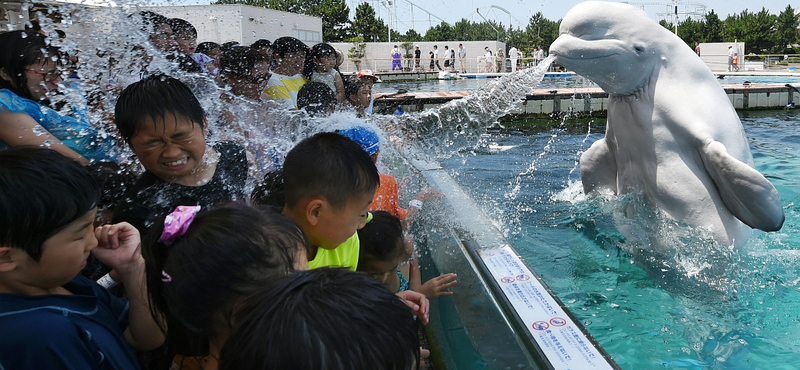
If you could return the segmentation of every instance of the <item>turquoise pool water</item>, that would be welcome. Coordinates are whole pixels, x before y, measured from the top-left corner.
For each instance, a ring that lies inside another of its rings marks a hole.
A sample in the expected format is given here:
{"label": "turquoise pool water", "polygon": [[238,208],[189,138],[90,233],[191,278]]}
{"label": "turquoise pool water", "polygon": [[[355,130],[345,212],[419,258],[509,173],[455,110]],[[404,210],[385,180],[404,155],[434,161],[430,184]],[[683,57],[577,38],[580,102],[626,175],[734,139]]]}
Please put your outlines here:
{"label": "turquoise pool water", "polygon": [[[616,209],[628,202],[643,204],[635,198],[585,201],[580,190],[578,162],[580,153],[603,134],[602,122],[576,128],[541,131],[496,131],[484,136],[477,147],[465,149],[441,162],[450,173],[479,203],[523,256],[623,369],[800,369],[800,269],[799,224],[800,185],[797,179],[800,144],[800,112],[796,111],[740,112],[750,142],[757,168],[774,183],[782,198],[787,219],[782,230],[774,233],[755,232],[743,249],[734,250],[706,244],[694,231],[676,224],[669,224],[664,239],[675,241],[673,250],[656,254],[648,252],[646,245],[636,240],[626,240],[617,230],[621,218]],[[671,222],[655,217],[651,222]]]}

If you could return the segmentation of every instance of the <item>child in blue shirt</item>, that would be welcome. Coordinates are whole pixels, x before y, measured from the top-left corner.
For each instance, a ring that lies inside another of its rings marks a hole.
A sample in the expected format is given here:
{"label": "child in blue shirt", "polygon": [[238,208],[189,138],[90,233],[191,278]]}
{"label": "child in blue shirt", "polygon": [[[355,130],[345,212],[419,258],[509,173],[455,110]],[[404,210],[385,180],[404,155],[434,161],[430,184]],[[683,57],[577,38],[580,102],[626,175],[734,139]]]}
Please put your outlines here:
{"label": "child in blue shirt", "polygon": [[[52,150],[42,148],[23,147],[0,151],[0,239],[0,369],[46,368],[51,369],[135,369],[140,368],[131,349],[146,350],[155,348],[163,343],[164,338],[149,311],[144,276],[144,260],[139,252],[139,232],[127,222],[94,228],[100,192],[91,174],[78,163]],[[116,270],[119,278],[128,291],[129,301],[113,297],[91,280],[79,275],[90,253]]]}

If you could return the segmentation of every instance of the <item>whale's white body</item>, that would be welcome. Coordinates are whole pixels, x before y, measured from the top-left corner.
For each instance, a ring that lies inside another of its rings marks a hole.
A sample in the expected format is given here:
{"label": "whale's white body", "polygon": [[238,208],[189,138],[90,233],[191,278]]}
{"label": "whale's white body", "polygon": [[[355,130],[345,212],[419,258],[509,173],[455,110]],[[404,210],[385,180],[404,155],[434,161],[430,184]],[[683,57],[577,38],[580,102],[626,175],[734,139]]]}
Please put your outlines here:
{"label": "whale's white body", "polygon": [[769,231],[780,230],[785,217],[777,191],[767,179],[753,168],[753,161],[742,125],[728,98],[709,69],[682,40],[652,20],[638,8],[625,4],[590,1],[579,4],[570,10],[561,22],[560,35],[549,50],[559,64],[594,81],[609,94],[607,131],[605,138],[596,142],[580,157],[581,175],[586,194],[605,187],[619,194],[639,192],[653,205],[680,222],[708,229],[718,242],[725,245],[741,245],[749,235],[751,227]]}

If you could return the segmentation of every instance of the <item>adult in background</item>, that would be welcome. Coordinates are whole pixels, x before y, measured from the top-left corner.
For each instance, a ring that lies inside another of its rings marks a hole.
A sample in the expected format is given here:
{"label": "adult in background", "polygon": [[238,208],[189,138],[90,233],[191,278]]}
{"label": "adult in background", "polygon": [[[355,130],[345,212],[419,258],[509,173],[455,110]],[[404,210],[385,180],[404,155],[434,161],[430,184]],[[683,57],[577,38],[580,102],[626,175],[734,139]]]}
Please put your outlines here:
{"label": "adult in background", "polygon": [[485,56],[484,54],[485,59],[484,72],[487,73],[492,73],[494,70],[494,60],[493,55],[489,47],[485,47]]}
{"label": "adult in background", "polygon": [[511,72],[513,72],[517,70],[518,55],[518,51],[516,47],[512,46],[509,50],[508,54],[511,64]]}
{"label": "adult in background", "polygon": [[461,73],[467,73],[466,68],[466,60],[467,52],[465,47],[460,42],[458,50],[459,65]]}
{"label": "adult in background", "polygon": [[401,54],[398,45],[394,45],[394,47],[391,52],[390,55],[392,59],[392,71],[395,71],[395,69],[400,69],[402,72],[403,70],[401,58]]}
{"label": "adult in background", "polygon": [[416,72],[420,72],[421,68],[420,61],[421,63],[421,51],[419,48],[419,44],[415,45],[414,57],[415,65],[415,70]]}

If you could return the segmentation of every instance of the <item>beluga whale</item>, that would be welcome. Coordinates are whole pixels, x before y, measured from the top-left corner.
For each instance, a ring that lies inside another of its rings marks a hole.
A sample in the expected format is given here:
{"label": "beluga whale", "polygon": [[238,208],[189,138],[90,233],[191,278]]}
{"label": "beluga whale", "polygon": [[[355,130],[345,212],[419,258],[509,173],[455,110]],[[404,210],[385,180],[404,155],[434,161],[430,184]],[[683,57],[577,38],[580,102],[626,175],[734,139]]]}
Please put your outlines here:
{"label": "beluga whale", "polygon": [[778,231],[784,223],[784,212],[777,189],[756,169],[742,124],[728,97],[704,62],[680,38],[652,20],[640,8],[620,3],[590,1],[581,3],[570,9],[561,22],[559,36],[550,47],[550,53],[558,64],[593,81],[609,94],[605,137],[595,142],[580,157],[580,170],[584,193],[588,195],[611,191],[618,195],[636,193],[665,215],[683,224],[704,229],[720,245],[742,246],[751,234],[752,228],[768,231]]}

